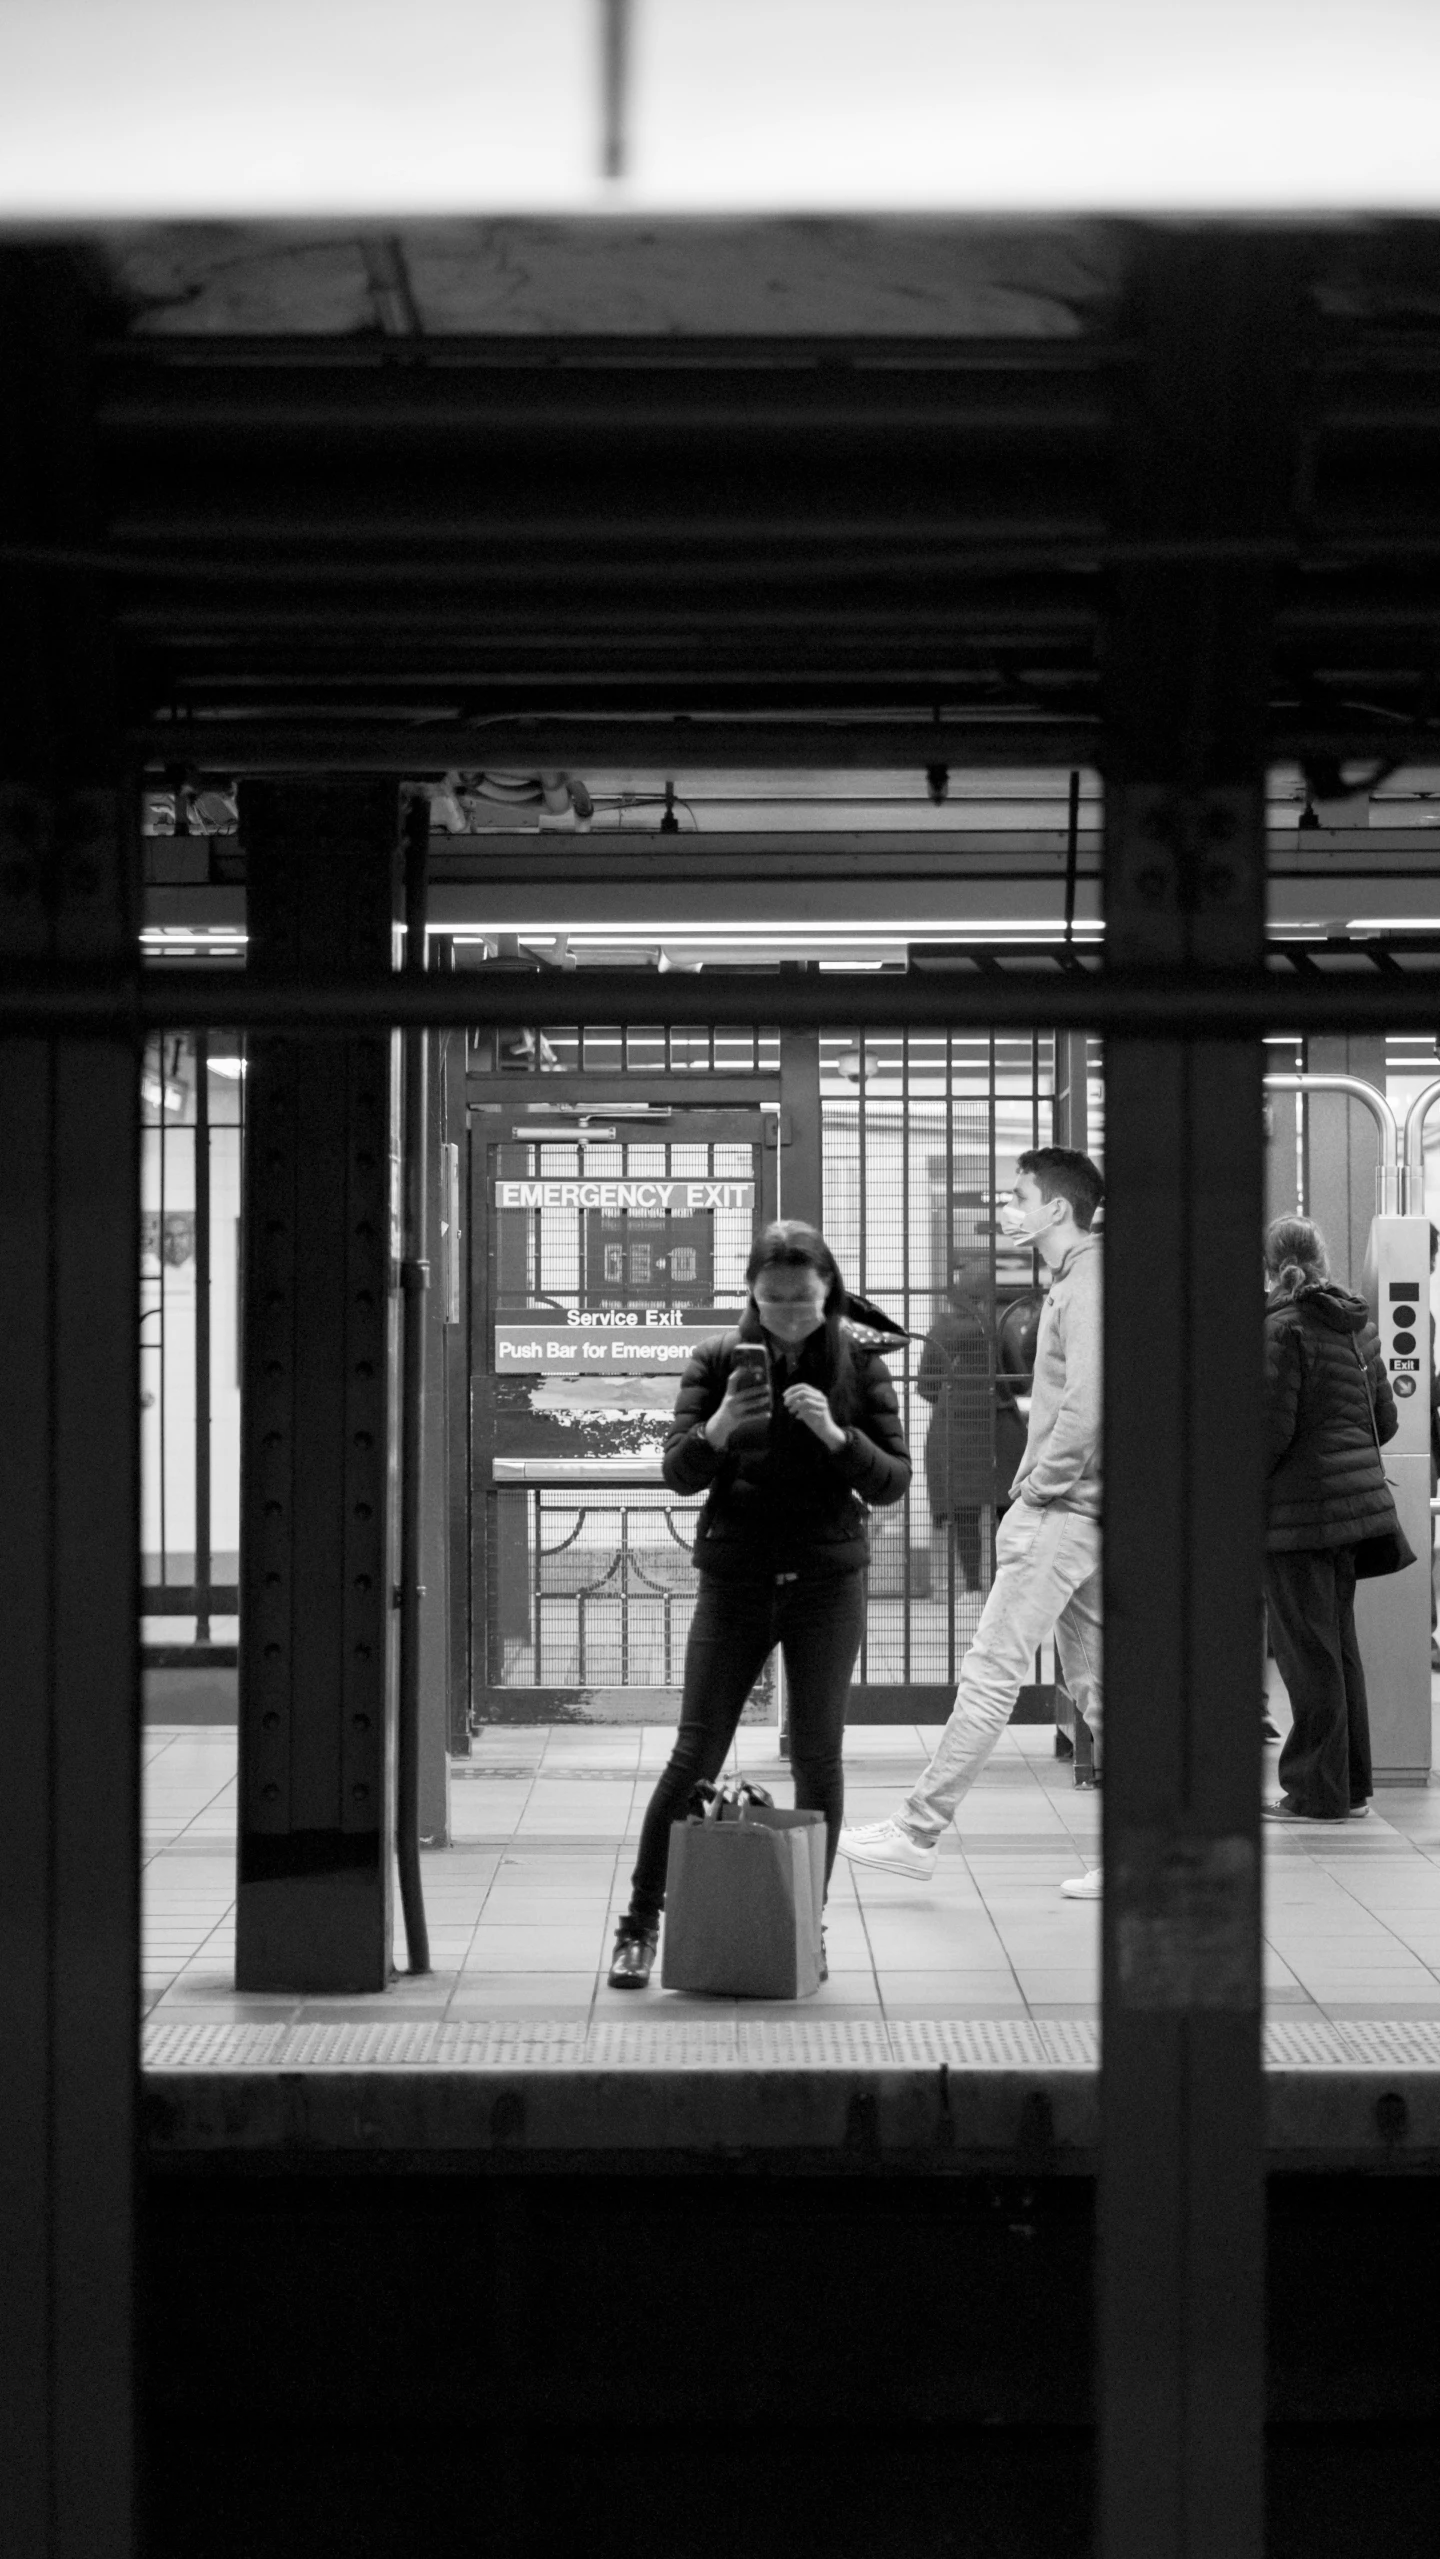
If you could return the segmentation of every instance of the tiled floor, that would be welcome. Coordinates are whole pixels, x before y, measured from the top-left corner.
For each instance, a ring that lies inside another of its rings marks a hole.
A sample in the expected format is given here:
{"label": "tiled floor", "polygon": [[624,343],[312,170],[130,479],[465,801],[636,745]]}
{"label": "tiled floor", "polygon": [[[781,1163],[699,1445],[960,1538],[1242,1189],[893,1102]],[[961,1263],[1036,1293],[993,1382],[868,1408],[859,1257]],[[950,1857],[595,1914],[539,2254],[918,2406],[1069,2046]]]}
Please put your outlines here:
{"label": "tiled floor", "polygon": [[[797,2013],[792,2005],[611,1992],[603,1979],[615,1915],[625,1906],[636,1835],[650,1785],[672,1742],[668,1728],[491,1728],[451,1785],[453,1846],[422,1861],[434,1972],[367,1999],[239,1998],[233,1990],[234,1730],[213,1727],[152,1727],[146,1734],[144,2000],[155,2022],[423,2019],[459,2024],[551,2021],[556,2027]],[[805,2006],[806,2017],[836,2021],[1086,2021],[1096,2014],[1099,1905],[1064,1901],[1057,1886],[1096,1856],[1100,1798],[1075,1788],[1044,1727],[1009,1730],[945,1841],[932,1885],[838,1867],[827,1921],[831,1978]],[[1272,2020],[1440,2019],[1440,1787],[1383,1790],[1370,1819],[1338,1830],[1266,1831],[1265,1985]],[[863,1821],[891,1810],[934,1740],[933,1728],[856,1727],[847,1732],[848,1816]],[[738,1735],[738,1763],[788,1801],[788,1777],[766,1727]]]}

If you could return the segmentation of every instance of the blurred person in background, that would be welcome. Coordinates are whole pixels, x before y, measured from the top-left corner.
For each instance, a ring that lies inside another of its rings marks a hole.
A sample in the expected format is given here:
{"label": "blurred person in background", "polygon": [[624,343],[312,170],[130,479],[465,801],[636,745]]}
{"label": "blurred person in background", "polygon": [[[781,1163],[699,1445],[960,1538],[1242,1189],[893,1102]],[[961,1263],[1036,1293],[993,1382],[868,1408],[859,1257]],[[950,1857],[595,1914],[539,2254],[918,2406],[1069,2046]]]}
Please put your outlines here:
{"label": "blurred person in background", "polygon": [[1263,1809],[1274,1822],[1341,1822],[1367,1813],[1372,1786],[1367,1697],[1354,1620],[1357,1551],[1366,1541],[1398,1535],[1398,1522],[1380,1451],[1397,1429],[1396,1410],[1366,1302],[1331,1281],[1326,1241],[1312,1220],[1292,1215],[1272,1221],[1265,1234],[1265,1417],[1268,1515],[1265,1588],[1271,1645],[1291,1703],[1293,1723],[1278,1760],[1282,1795]]}
{"label": "blurred person in background", "polygon": [[[1010,1488],[1024,1451],[1025,1427],[1009,1382],[997,1372],[988,1257],[974,1252],[957,1261],[948,1298],[924,1342],[916,1375],[916,1392],[934,1413],[925,1443],[925,1472],[930,1517],[936,1533],[932,1584],[939,1594],[982,1591],[989,1578],[991,1523],[1008,1508]],[[956,1568],[953,1585],[943,1568],[947,1543],[953,1550]]]}

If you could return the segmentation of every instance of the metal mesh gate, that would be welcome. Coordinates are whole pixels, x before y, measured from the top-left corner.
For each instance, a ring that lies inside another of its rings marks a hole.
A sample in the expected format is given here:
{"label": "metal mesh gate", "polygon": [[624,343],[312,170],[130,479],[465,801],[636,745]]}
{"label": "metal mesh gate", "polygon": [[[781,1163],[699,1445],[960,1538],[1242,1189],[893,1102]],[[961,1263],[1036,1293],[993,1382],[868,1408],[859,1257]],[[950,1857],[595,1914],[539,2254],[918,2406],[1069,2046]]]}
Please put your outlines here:
{"label": "metal mesh gate", "polygon": [[[698,1502],[679,1500],[662,1485],[660,1459],[679,1375],[693,1343],[736,1319],[744,1298],[744,1269],[756,1226],[775,1210],[779,1035],[762,1027],[569,1026],[543,1023],[530,1030],[474,1034],[465,1058],[470,1306],[466,1392],[469,1720],[675,1721],[697,1583],[690,1557]],[[770,1683],[763,1680],[747,1714],[770,1713]]]}
{"label": "metal mesh gate", "polygon": [[[674,1397],[675,1377],[649,1375],[643,1360],[631,1377],[562,1375],[495,1384],[494,1491],[487,1504],[488,1689],[583,1689],[609,1691],[659,1692],[678,1688],[696,1589],[690,1553],[699,1501],[683,1501],[659,1487],[659,1453]],[[752,1207],[723,1204],[689,1220],[670,1211],[654,1219],[560,1206],[494,1210],[491,1264],[496,1316],[547,1308],[560,1322],[622,1310],[641,1298],[681,1313],[689,1300],[728,1322],[739,1312],[755,1220]],[[516,1143],[493,1148],[495,1179],[525,1185],[691,1183],[747,1191],[757,1179],[757,1148],[748,1144],[677,1141],[667,1132],[665,1142]],[[664,1337],[659,1326],[619,1333],[619,1344],[642,1353]],[[625,1485],[606,1488],[607,1469]]]}
{"label": "metal mesh gate", "polygon": [[148,1668],[230,1667],[236,1660],[239,1523],[239,1252],[245,1061],[238,1040],[203,1034],[166,1036],[147,1042],[142,1069],[140,1336],[142,1492],[142,1611]]}
{"label": "metal mesh gate", "polygon": [[[1048,1037],[977,1038],[861,1032],[828,1033],[821,1040],[822,1159],[825,1230],[848,1284],[905,1326],[906,1350],[889,1357],[914,1462],[913,1485],[904,1505],[873,1515],[870,1601],[856,1687],[870,1691],[869,1713],[942,1714],[990,1586],[996,1501],[1012,1468],[1006,1460],[1024,1417],[997,1371],[997,1337],[1004,1308],[1036,1285],[1032,1256],[1009,1253],[996,1229],[996,1205],[1011,1186],[1017,1154],[1054,1136],[1054,1044]],[[857,1696],[851,1714],[866,1721],[868,1701]]]}
{"label": "metal mesh gate", "polygon": [[[851,1713],[855,1721],[943,1718],[991,1580],[994,1522],[1023,1442],[1023,1397],[1006,1384],[997,1347],[1006,1307],[1036,1291],[1032,1256],[1006,1253],[995,1222],[1020,1152],[1055,1136],[1055,1047],[1047,1036],[977,1037],[840,1028],[819,1036],[820,1118],[804,1139],[819,1149],[824,1227],[849,1284],[905,1327],[906,1344],[889,1356],[916,1470],[906,1503],[874,1515],[868,1620]],[[674,1714],[695,1587],[688,1556],[693,1505],[677,1502],[659,1482],[659,1447],[673,1384],[493,1376],[485,1321],[473,1335],[472,1713],[482,1720],[564,1716],[659,1720]],[[494,1180],[758,1172],[767,1150],[687,1149],[681,1127],[726,1072],[780,1094],[781,1146],[799,1145],[803,1110],[789,1111],[778,1048],[766,1035],[705,1034],[682,1059],[673,1033],[570,1034],[548,1027],[469,1064],[476,1218]],[[577,1206],[493,1212],[485,1248],[472,1221],[474,1309],[570,1317],[659,1289],[658,1268],[631,1267],[634,1253],[698,1249],[688,1231],[590,1232]],[[505,1138],[508,1075],[531,1083],[524,1110],[619,1112],[631,1077],[671,1125],[662,1131],[588,1131],[582,1145],[533,1126]],[[738,1304],[750,1218],[714,1227],[712,1269],[693,1271],[696,1296]],[[794,1196],[787,1156],[780,1197]]]}

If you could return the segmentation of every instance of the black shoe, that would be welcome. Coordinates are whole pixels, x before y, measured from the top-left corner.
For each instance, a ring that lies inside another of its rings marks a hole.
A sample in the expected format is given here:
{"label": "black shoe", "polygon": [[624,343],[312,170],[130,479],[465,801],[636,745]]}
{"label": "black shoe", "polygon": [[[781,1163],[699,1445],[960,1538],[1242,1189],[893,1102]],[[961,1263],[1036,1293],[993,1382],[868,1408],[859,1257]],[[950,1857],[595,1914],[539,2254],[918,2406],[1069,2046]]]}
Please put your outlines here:
{"label": "black shoe", "polygon": [[659,1923],[627,1916],[618,1922],[615,1947],[608,1979],[609,1986],[617,1988],[645,1988],[648,1984],[658,1948]]}
{"label": "black shoe", "polygon": [[819,1979],[822,1983],[828,1981],[829,1975],[828,1958],[825,1931],[822,1925],[819,1964]]}

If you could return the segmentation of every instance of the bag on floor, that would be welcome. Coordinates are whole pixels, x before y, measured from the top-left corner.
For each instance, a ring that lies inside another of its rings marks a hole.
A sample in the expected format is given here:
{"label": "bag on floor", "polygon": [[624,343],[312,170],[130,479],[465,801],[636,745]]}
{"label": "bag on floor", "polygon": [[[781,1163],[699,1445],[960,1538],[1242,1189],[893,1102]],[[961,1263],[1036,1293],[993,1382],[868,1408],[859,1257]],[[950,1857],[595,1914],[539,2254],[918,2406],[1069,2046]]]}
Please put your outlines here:
{"label": "bag on floor", "polygon": [[793,1999],[810,1995],[819,1988],[826,1835],[822,1813],[776,1808],[760,1789],[745,1786],[721,1791],[670,1829],[661,1973],[664,1988],[720,1995]]}

